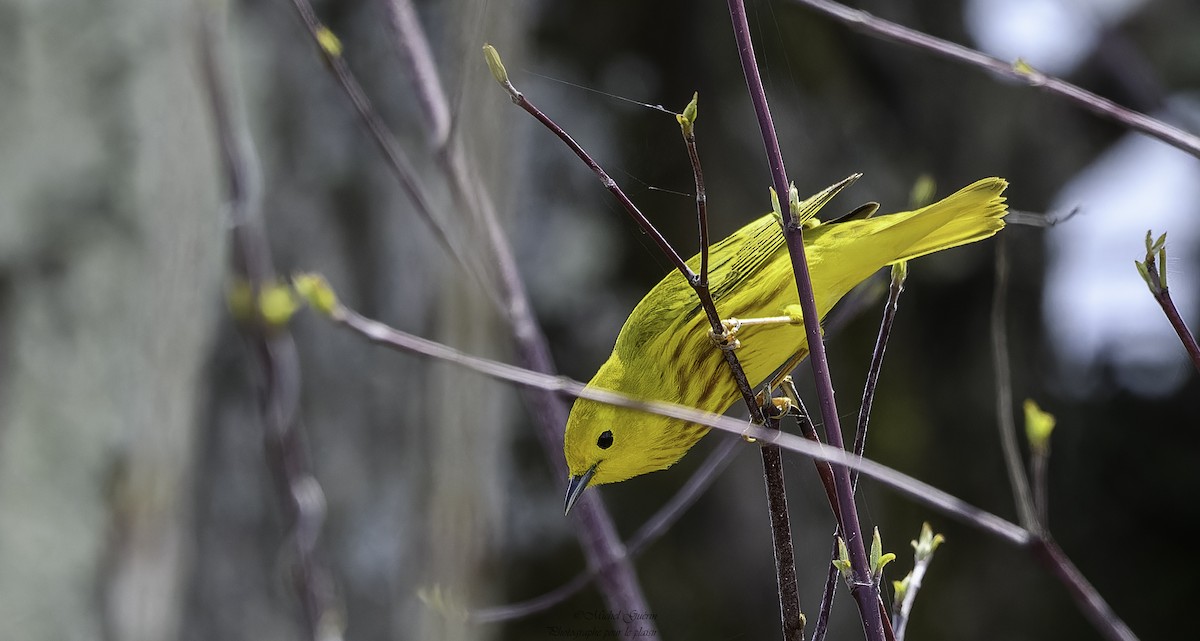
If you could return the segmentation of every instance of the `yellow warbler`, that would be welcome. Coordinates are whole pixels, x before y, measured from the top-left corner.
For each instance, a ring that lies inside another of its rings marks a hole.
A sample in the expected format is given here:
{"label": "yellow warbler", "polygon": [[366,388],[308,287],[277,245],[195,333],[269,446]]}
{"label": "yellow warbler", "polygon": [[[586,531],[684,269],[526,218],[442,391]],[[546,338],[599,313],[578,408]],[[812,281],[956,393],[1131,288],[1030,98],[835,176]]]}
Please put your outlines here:
{"label": "yellow warbler", "polygon": [[[938,202],[914,211],[871,217],[875,207],[859,208],[845,220],[821,223],[813,216],[852,178],[826,189],[802,203],[799,218],[805,224],[804,239],[818,313],[822,318],[848,291],[886,265],[990,237],[1003,227],[1005,180],[987,177]],[[642,399],[672,402],[720,414],[741,398],[722,355],[710,339],[711,328],[694,291],[677,271],[666,276],[635,307],[618,335],[612,354],[589,383],[589,387],[618,391]],[[701,425],[578,398],[566,423],[564,451],[570,474],[566,499],[567,511],[587,486],[621,481],[674,465],[709,429]],[[710,248],[710,290],[721,318],[776,316],[787,306],[798,303],[792,265],[778,217],[769,213],[740,229]],[[759,385],[794,356],[808,354],[804,324],[784,324],[744,326],[737,334],[741,344],[736,353],[752,386]],[[700,265],[698,255],[687,262],[695,270]]]}

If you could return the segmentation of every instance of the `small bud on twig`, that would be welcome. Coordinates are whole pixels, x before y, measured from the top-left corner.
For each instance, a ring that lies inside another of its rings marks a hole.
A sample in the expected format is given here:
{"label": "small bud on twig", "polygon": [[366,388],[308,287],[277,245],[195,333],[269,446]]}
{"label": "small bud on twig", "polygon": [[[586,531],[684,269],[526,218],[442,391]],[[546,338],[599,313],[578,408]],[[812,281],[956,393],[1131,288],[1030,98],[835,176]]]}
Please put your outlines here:
{"label": "small bud on twig", "polygon": [[320,47],[325,54],[332,58],[337,58],[341,56],[343,51],[343,46],[338,37],[326,26],[320,25],[316,31],[316,39]]}
{"label": "small bud on twig", "polygon": [[1026,433],[1031,449],[1039,453],[1046,453],[1049,449],[1049,438],[1056,424],[1055,416],[1041,409],[1033,399],[1026,399],[1024,403]]}
{"label": "small bud on twig", "polygon": [[311,308],[326,315],[332,315],[339,304],[335,293],[324,277],[315,273],[298,274],[293,277],[293,286],[296,292],[300,294]]}

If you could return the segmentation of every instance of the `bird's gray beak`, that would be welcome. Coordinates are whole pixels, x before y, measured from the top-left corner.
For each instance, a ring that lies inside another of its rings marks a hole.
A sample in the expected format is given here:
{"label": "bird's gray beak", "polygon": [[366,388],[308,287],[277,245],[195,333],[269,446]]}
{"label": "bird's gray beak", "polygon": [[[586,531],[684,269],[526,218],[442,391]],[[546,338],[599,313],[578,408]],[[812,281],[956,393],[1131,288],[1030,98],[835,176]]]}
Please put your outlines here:
{"label": "bird's gray beak", "polygon": [[588,469],[585,473],[579,476],[573,476],[569,477],[566,491],[564,514],[569,514],[572,507],[582,494],[589,484],[595,473],[597,468],[597,464]]}

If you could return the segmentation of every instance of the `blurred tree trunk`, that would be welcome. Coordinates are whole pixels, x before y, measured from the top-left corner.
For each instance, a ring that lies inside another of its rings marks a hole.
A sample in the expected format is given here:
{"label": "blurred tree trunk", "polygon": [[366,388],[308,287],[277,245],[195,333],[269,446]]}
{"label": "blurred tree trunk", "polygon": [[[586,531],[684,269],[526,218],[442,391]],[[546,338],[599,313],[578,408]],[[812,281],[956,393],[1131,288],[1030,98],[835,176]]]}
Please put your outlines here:
{"label": "blurred tree trunk", "polygon": [[[343,598],[350,639],[491,638],[496,627],[469,626],[416,598],[420,590],[437,588],[457,604],[490,604],[497,598],[495,558],[500,547],[512,416],[511,390],[452,367],[432,365],[369,344],[308,315],[294,327],[302,362],[304,427],[314,468],[330,505],[323,541]],[[322,271],[349,305],[383,321],[471,352],[503,357],[509,334],[475,283],[450,262],[412,208],[287,6],[268,2],[231,15],[238,67],[265,176],[264,217],[280,274],[299,269]],[[196,500],[197,550],[184,629],[186,639],[254,639],[296,636],[300,631],[283,545],[283,528],[262,459],[261,428],[254,399],[252,365],[227,322],[212,358],[211,394],[200,451]],[[478,236],[465,212],[456,212],[430,151],[407,71],[397,54],[383,2],[316,6],[321,18],[345,43],[345,59],[419,168],[438,210],[465,239]],[[520,29],[517,13],[481,16],[477,2],[418,5],[454,112],[455,131],[503,209],[508,131],[482,115],[480,92],[494,88],[481,57],[478,24],[487,19],[489,37]]]}
{"label": "blurred tree trunk", "polygon": [[0,0],[0,147],[6,152],[0,160],[0,564],[0,616],[9,637],[25,639],[164,639],[176,635],[180,611],[191,453],[202,363],[209,346],[221,249],[212,139],[194,62],[190,3],[184,1],[76,3]]}
{"label": "blurred tree trunk", "polygon": [[[432,583],[447,588],[452,598],[470,606],[494,603],[503,593],[494,582],[508,513],[506,488],[512,478],[510,424],[513,388],[446,364],[436,366],[432,392],[435,402],[429,405],[433,472],[429,509],[429,551],[427,573]],[[452,144],[460,145],[470,167],[480,172],[479,188],[500,204],[509,201],[510,163],[504,161],[514,145],[509,128],[495,127],[489,113],[496,111],[495,87],[480,54],[479,30],[473,27],[483,18],[488,22],[487,38],[522,43],[520,35],[525,23],[518,6],[480,16],[480,4],[465,0],[452,3],[450,28],[433,43],[447,93],[451,95],[454,122]],[[444,273],[438,288],[443,294],[435,338],[470,353],[510,360],[511,331],[474,282],[455,274]],[[492,639],[498,631],[498,626],[473,626],[433,609],[425,609],[420,638]],[[465,212],[455,212],[456,227],[470,225]]]}

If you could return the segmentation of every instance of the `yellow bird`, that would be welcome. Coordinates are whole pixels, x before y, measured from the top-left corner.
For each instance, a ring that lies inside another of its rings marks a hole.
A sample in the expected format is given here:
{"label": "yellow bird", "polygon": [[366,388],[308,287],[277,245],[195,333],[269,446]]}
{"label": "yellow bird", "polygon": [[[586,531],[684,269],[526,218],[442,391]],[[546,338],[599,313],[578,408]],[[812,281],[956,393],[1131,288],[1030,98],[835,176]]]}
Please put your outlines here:
{"label": "yellow bird", "polygon": [[[821,318],[854,287],[885,266],[990,237],[1004,227],[1006,181],[999,178],[984,178],[940,201],[914,211],[873,217],[875,206],[862,207],[841,220],[822,223],[814,215],[855,176],[818,193],[801,204],[799,220],[805,225],[804,240],[818,312]],[[672,402],[720,414],[741,398],[724,359],[710,338],[711,327],[691,286],[675,271],[656,284],[631,313],[617,337],[612,354],[587,385],[619,392],[641,399]],[[566,423],[564,451],[569,471],[565,508],[567,512],[588,485],[613,483],[672,466],[709,431],[701,425],[578,398]],[[718,313],[725,319],[778,316],[786,306],[798,304],[793,269],[778,216],[770,213],[746,225],[710,248],[710,288]],[[792,358],[807,356],[808,348],[803,322],[747,326],[738,331],[741,346],[736,352],[751,385],[758,386]],[[699,255],[687,261],[692,270],[699,269]]]}

